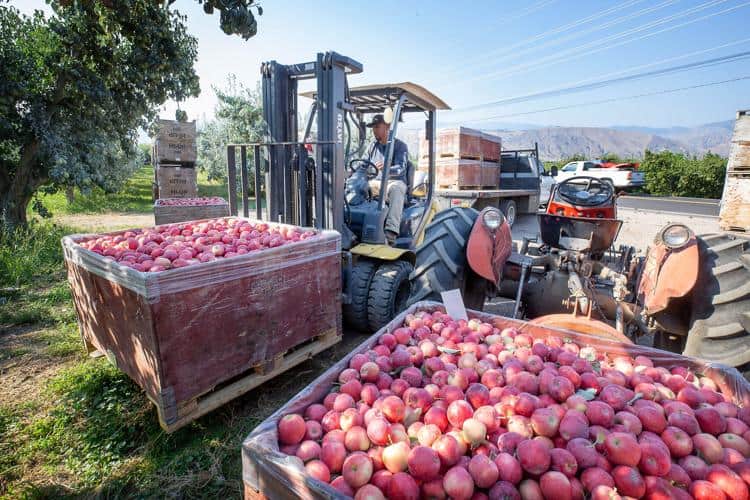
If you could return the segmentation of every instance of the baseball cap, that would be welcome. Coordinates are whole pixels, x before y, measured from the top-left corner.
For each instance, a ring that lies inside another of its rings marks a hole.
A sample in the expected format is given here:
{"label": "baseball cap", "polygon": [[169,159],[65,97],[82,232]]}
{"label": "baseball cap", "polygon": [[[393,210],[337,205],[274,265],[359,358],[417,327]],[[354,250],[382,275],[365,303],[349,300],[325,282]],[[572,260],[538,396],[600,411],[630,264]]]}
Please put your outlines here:
{"label": "baseball cap", "polygon": [[384,118],[383,114],[375,114],[372,118],[371,122],[366,125],[366,127],[371,128],[377,125],[382,123],[385,124],[386,122]]}

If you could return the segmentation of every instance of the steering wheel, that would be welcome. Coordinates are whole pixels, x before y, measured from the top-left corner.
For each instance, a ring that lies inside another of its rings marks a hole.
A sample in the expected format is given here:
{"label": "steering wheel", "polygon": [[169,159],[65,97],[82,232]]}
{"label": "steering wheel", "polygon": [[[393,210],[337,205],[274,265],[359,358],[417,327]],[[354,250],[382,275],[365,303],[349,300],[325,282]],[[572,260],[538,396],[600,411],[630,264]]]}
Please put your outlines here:
{"label": "steering wheel", "polygon": [[614,187],[612,183],[595,177],[583,176],[569,178],[559,183],[557,192],[562,199],[571,204],[579,206],[596,206],[603,205],[611,201],[614,196]]}
{"label": "steering wheel", "polygon": [[[374,179],[379,176],[379,171],[374,163],[369,160],[365,159],[352,159],[347,166],[347,170],[350,175],[355,173],[358,169],[364,166],[365,168],[368,180]],[[362,165],[354,166],[358,164]]]}

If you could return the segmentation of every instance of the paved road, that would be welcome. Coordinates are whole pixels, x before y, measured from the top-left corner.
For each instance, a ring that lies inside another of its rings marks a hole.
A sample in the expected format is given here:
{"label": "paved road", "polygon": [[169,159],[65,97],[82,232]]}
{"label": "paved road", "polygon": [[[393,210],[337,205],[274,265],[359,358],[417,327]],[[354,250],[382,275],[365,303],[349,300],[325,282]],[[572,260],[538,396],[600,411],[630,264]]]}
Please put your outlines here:
{"label": "paved road", "polygon": [[691,215],[714,216],[718,217],[719,213],[719,200],[709,199],[665,197],[658,197],[631,195],[626,195],[618,198],[618,207],[653,211],[658,212],[669,212],[679,214]]}

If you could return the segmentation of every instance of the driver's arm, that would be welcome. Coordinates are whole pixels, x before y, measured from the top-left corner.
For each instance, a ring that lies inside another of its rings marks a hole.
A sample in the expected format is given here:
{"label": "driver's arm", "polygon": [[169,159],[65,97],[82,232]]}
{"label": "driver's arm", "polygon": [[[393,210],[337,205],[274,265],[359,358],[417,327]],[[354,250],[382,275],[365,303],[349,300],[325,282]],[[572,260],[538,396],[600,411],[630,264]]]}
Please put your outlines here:
{"label": "driver's arm", "polygon": [[395,150],[393,156],[392,164],[389,171],[389,176],[392,178],[400,178],[404,176],[409,157],[408,156],[408,150],[405,143],[397,140],[394,145]]}

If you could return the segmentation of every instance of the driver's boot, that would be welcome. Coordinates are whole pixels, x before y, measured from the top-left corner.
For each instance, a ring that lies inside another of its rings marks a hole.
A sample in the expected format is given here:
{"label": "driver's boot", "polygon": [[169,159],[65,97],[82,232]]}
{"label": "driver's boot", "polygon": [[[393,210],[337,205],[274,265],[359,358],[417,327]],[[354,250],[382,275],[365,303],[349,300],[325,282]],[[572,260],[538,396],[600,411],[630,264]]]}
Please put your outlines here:
{"label": "driver's boot", "polygon": [[387,242],[390,246],[394,245],[398,236],[398,234],[393,231],[389,230],[385,230],[385,234]]}

